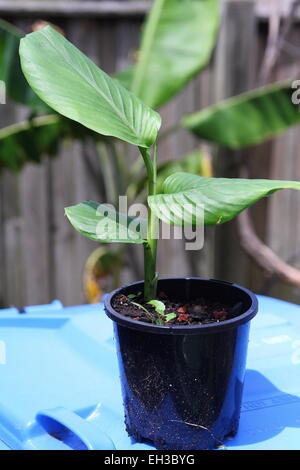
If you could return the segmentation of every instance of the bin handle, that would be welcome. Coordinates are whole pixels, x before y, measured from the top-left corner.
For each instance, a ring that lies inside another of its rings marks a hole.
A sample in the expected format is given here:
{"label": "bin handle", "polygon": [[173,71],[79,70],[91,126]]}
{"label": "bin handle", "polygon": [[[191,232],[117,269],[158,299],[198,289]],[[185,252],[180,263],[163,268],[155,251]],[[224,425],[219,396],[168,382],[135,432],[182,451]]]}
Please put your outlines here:
{"label": "bin handle", "polygon": [[38,413],[36,417],[39,424],[43,426],[46,431],[51,434],[60,431],[62,427],[68,429],[82,441],[88,450],[115,450],[115,447],[112,441],[104,432],[100,430],[92,423],[87,421],[72,411],[63,407],[59,407],[42,411]]}

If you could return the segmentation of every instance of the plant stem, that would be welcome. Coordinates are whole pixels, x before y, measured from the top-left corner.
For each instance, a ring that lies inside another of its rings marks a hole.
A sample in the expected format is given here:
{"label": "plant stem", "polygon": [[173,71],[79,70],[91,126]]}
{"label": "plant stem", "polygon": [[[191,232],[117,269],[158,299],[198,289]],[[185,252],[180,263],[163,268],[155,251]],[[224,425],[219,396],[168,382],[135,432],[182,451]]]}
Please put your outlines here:
{"label": "plant stem", "polygon": [[[148,206],[148,226],[147,241],[144,245],[144,297],[147,302],[156,298],[157,282],[156,264],[157,254],[158,228],[159,223],[158,219]],[[140,151],[144,161],[147,170],[148,180],[148,195],[156,195],[157,170],[156,155],[156,147],[154,151],[153,161],[152,163],[150,150],[139,147]]]}

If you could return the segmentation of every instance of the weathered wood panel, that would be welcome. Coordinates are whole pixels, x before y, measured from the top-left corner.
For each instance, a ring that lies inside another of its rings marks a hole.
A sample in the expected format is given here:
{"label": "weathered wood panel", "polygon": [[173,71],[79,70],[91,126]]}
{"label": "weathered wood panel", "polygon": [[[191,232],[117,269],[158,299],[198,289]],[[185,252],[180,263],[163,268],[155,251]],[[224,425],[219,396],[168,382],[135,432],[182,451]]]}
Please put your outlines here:
{"label": "weathered wood panel", "polygon": [[[269,202],[269,206],[268,219],[266,225],[266,238],[268,243],[274,250],[278,254],[286,261],[300,269],[300,195],[298,191],[289,191],[278,192]],[[299,154],[300,143],[299,126],[296,126],[284,134],[274,142],[273,151],[271,157],[270,174],[270,178],[279,178],[290,180],[300,180],[300,152]],[[300,44],[300,27],[294,26],[291,30],[287,40],[292,47],[293,54],[289,51],[282,54],[279,65],[275,71],[275,75],[278,80],[286,78],[288,75],[299,79],[299,56],[294,55],[294,50],[299,50]],[[267,294],[280,297],[287,300],[291,300],[300,303],[300,292],[298,288],[278,282],[278,280],[272,278],[262,286]]]}
{"label": "weathered wood panel", "polygon": [[[216,54],[216,61],[214,77],[214,92],[213,101],[215,102],[252,89],[255,85],[255,77],[257,69],[257,49],[256,28],[255,1],[248,0],[243,2],[231,1],[224,4],[223,9],[223,17]],[[215,274],[217,278],[247,284],[248,262],[245,255],[239,245],[237,231],[237,221],[233,220],[226,224],[216,227],[215,268]],[[216,176],[238,177],[238,162],[247,157],[247,151],[234,151],[226,149],[220,149],[216,152],[215,167]]]}

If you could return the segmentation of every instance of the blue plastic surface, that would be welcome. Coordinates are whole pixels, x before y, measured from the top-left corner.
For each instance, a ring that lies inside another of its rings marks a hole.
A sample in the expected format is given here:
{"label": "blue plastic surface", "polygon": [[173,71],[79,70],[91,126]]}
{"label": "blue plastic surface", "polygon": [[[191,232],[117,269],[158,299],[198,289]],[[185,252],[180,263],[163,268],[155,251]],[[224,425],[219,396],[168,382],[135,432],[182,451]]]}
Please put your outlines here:
{"label": "blue plastic surface", "polygon": [[[22,315],[15,309],[0,310],[0,343],[5,346],[6,363],[0,360],[0,450],[15,449],[113,449],[126,450],[151,449],[149,445],[132,442],[126,433],[123,422],[123,413],[111,321],[104,315],[102,305],[84,306],[64,308],[58,300],[49,305],[28,307]],[[260,296],[260,312],[252,322],[245,388],[240,427],[236,437],[227,441],[226,449],[300,449],[300,306]]]}

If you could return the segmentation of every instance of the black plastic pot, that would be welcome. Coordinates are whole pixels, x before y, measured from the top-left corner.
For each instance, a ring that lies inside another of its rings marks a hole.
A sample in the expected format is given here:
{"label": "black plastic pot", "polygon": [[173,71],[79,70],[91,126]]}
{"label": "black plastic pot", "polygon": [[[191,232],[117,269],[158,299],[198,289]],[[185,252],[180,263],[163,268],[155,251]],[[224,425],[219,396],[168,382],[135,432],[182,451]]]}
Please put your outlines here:
{"label": "black plastic pot", "polygon": [[159,279],[158,290],[164,291],[169,297],[186,302],[201,297],[209,300],[220,301],[231,308],[231,318],[223,322],[192,326],[159,326],[136,321],[120,314],[113,309],[111,303],[114,296],[121,291],[126,295],[143,290],[143,282],[135,283],[112,292],[106,299],[105,308],[107,315],[114,321],[125,413],[125,420],[128,433],[136,440],[152,443],[157,449],[176,450],[195,450],[212,449],[221,445],[225,437],[233,435],[237,432],[240,413],[250,322],[257,312],[258,304],[255,295],[246,289],[234,284],[215,280],[195,278]]}

